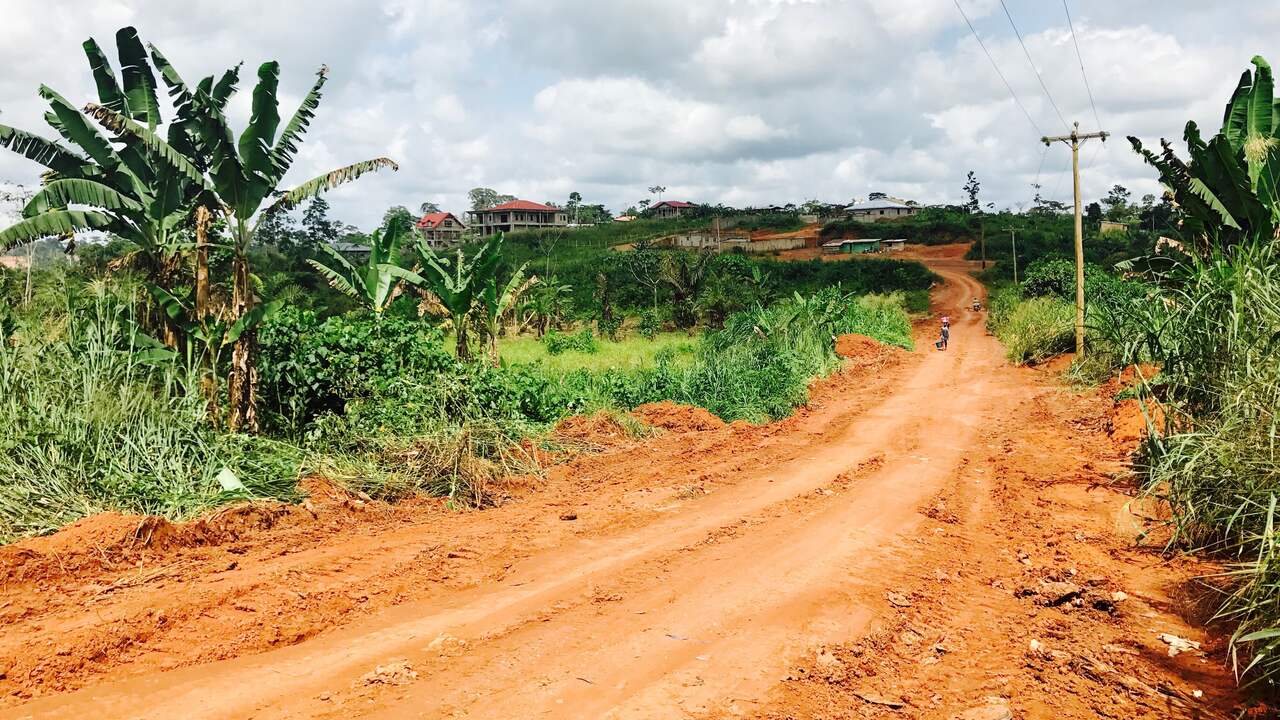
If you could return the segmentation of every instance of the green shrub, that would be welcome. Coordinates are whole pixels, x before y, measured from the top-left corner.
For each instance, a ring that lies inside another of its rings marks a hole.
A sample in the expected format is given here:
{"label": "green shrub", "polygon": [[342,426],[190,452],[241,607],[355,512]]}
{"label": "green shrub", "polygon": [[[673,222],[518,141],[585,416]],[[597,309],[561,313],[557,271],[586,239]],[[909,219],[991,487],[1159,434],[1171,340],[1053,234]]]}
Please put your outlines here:
{"label": "green shrub", "polygon": [[456,361],[446,349],[439,330],[420,321],[387,317],[379,321],[365,313],[319,320],[313,311],[285,308],[268,320],[259,332],[262,411],[269,427],[293,433],[301,431],[307,423],[324,412],[341,412],[348,399],[369,397],[406,376],[425,378],[455,371]]}
{"label": "green shrub", "polygon": [[637,329],[641,336],[650,340],[654,339],[663,328],[664,324],[662,317],[657,310],[647,309],[640,314]]}
{"label": "green shrub", "polygon": [[595,338],[593,331],[589,328],[584,328],[578,332],[571,334],[564,334],[552,329],[542,337],[542,341],[549,354],[558,355],[567,352],[578,352],[586,354],[596,354],[599,350],[599,345]]}

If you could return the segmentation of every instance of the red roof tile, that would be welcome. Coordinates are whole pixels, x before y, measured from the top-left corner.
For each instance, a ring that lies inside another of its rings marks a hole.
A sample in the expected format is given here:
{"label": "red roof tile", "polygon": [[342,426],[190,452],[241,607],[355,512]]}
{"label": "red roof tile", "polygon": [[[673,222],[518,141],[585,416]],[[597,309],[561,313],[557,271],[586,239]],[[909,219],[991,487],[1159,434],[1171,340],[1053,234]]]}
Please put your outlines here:
{"label": "red roof tile", "polygon": [[522,200],[516,200],[492,207],[485,210],[475,212],[512,211],[530,211],[553,212],[559,212],[559,209],[539,203]]}
{"label": "red roof tile", "polygon": [[692,203],[681,201],[662,201],[652,206],[653,209],[664,206],[681,209],[696,207],[696,205]]}
{"label": "red roof tile", "polygon": [[431,229],[439,227],[442,222],[447,218],[452,218],[461,225],[462,224],[452,213],[446,212],[437,212],[425,215],[418,221],[417,226],[421,229]]}

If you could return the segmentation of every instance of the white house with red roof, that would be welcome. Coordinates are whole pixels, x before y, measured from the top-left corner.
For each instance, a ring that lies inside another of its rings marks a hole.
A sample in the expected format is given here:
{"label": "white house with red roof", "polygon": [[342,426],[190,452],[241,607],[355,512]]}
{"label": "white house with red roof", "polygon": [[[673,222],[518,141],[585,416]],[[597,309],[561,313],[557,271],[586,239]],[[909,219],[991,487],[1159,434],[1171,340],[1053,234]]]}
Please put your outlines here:
{"label": "white house with red roof", "polygon": [[665,219],[676,218],[691,209],[697,207],[696,204],[680,201],[669,201],[665,200],[652,205],[649,209],[653,216],[660,219]]}
{"label": "white house with red roof", "polygon": [[459,244],[462,240],[466,227],[456,216],[448,212],[435,212],[424,215],[417,223],[417,227],[429,247],[444,247]]}
{"label": "white house with red roof", "polygon": [[565,227],[568,223],[567,213],[561,208],[524,200],[514,200],[483,210],[471,211],[472,225],[482,238],[500,232],[510,232],[515,230],[538,229],[552,227]]}

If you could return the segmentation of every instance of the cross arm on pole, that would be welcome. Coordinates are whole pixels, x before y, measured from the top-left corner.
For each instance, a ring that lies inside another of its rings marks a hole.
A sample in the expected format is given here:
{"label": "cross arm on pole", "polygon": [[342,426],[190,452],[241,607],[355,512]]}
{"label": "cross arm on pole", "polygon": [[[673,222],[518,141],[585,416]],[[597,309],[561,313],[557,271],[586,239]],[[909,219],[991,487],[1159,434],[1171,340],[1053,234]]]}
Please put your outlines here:
{"label": "cross arm on pole", "polygon": [[1104,142],[1112,134],[1105,131],[1086,133],[1079,133],[1078,122],[1070,135],[1051,136],[1042,136],[1041,141],[1047,146],[1054,142],[1062,142],[1070,144],[1089,139],[1100,139]]}

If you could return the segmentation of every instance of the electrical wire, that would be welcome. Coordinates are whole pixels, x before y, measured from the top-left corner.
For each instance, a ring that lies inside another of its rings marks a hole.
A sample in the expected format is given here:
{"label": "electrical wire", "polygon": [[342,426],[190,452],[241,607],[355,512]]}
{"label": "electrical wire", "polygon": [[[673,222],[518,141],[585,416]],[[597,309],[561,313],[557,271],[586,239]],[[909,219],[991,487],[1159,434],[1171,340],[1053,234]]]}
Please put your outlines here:
{"label": "electrical wire", "polygon": [[957,9],[965,21],[974,37],[1015,102],[1039,137],[1045,135],[1026,108],[1020,100],[979,35],[960,5],[959,0],[953,0]]}
{"label": "electrical wire", "polygon": [[1067,0],[1063,0],[1063,7],[1067,18],[1081,73],[1095,120],[1096,126],[1100,130],[1102,126],[1085,69],[1079,45],[1068,6]]}
{"label": "electrical wire", "polygon": [[1059,191],[1061,188],[1063,180],[1071,171],[1071,156],[1067,155],[1067,161],[1062,171],[1059,175],[1053,192],[1050,196],[1055,200],[1059,198]]}
{"label": "electrical wire", "polygon": [[1036,208],[1036,200],[1038,196],[1042,203],[1044,199],[1040,194],[1040,179],[1044,164],[1047,157],[1050,146],[1046,144],[1044,147],[1037,171],[1035,181],[1032,185],[1033,195],[1032,202],[1032,206]]}
{"label": "electrical wire", "polygon": [[1048,89],[1039,71],[1031,57],[1019,30],[1015,24],[1004,0],[999,1],[1021,46],[1025,56],[1032,68],[1038,80],[1041,87],[1055,112],[1064,126],[1069,129],[1070,125],[1061,112]]}

